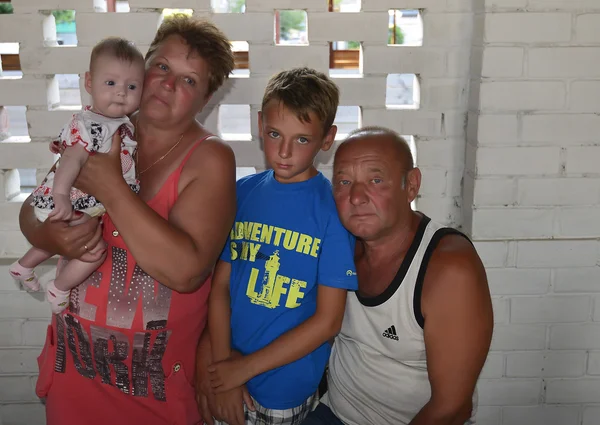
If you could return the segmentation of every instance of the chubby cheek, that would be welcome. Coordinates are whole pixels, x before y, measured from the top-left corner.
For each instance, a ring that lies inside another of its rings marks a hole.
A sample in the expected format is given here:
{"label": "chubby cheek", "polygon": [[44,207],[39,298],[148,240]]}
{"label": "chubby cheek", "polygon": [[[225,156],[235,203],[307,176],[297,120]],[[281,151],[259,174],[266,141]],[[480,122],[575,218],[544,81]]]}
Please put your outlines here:
{"label": "chubby cheek", "polygon": [[200,112],[206,104],[207,100],[204,92],[193,87],[185,85],[182,81],[178,87],[176,87],[175,95],[174,109],[185,111],[191,111]]}
{"label": "chubby cheek", "polygon": [[131,105],[139,105],[140,102],[141,104],[142,94],[141,92],[139,93],[134,94],[136,95],[130,96],[129,101]]}
{"label": "chubby cheek", "polygon": [[159,79],[152,75],[150,71],[146,74],[146,78],[144,79],[143,88],[143,93],[142,98],[151,94],[155,89],[155,88],[159,83]]}
{"label": "chubby cheek", "polygon": [[178,88],[176,95],[176,101],[174,107],[181,109],[186,109],[190,108],[190,106],[197,110],[202,103],[202,99],[201,96],[195,94],[185,88]]}
{"label": "chubby cheek", "polygon": [[151,68],[146,72],[144,80],[143,85],[144,92],[148,91],[149,93],[159,91],[161,82],[164,77],[164,75],[156,70],[156,68]]}
{"label": "chubby cheek", "polygon": [[91,95],[95,98],[99,98],[107,95],[109,91],[109,87],[104,84],[98,83],[92,85],[91,90]]}
{"label": "chubby cheek", "polygon": [[150,87],[145,85],[142,93],[140,97],[140,102],[143,103],[148,100],[151,96],[152,95],[152,91]]}
{"label": "chubby cheek", "polygon": [[95,100],[106,103],[111,101],[112,97],[112,93],[108,90],[98,90],[96,95],[95,93],[94,96],[93,96]]}

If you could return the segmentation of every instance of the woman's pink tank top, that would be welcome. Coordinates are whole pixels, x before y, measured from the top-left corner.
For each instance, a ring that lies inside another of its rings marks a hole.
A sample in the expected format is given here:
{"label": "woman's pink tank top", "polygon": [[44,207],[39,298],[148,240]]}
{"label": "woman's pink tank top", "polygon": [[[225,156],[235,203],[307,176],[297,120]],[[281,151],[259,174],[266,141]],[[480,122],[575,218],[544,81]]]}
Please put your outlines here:
{"label": "woman's pink tank top", "polygon": [[[39,397],[46,397],[47,424],[52,425],[129,425],[133,424],[156,425],[189,425],[201,423],[192,386],[195,363],[196,346],[207,319],[207,304],[210,287],[210,280],[194,293],[183,294],[170,290],[156,281],[139,268],[109,217],[105,216],[103,237],[108,244],[108,258],[84,283],[72,290],[70,306],[63,315],[53,317],[43,351],[38,359],[40,375],[35,389]],[[166,220],[178,197],[178,183],[183,167],[203,138],[193,146],[180,165],[168,178],[159,191],[147,204]]]}

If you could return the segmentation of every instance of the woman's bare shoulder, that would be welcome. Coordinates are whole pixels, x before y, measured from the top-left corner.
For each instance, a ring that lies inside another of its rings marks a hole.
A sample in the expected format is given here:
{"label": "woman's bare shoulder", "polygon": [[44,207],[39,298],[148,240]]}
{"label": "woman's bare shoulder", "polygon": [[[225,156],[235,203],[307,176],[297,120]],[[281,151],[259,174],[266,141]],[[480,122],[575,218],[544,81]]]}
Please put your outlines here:
{"label": "woman's bare shoulder", "polygon": [[200,176],[213,176],[222,178],[230,174],[235,175],[235,169],[236,165],[234,152],[230,145],[225,142],[217,136],[210,134],[199,135],[196,142],[198,145],[193,147],[194,150],[186,163],[183,170],[183,174],[190,179]]}
{"label": "woman's bare shoulder", "polygon": [[198,141],[199,144],[197,148],[190,158],[191,159],[208,162],[214,161],[227,163],[234,159],[235,157],[232,147],[216,135],[208,135]]}
{"label": "woman's bare shoulder", "polygon": [[230,145],[217,136],[212,134],[204,135],[198,142],[199,144],[198,149],[203,148],[207,150],[218,152],[228,152],[233,154],[233,150]]}

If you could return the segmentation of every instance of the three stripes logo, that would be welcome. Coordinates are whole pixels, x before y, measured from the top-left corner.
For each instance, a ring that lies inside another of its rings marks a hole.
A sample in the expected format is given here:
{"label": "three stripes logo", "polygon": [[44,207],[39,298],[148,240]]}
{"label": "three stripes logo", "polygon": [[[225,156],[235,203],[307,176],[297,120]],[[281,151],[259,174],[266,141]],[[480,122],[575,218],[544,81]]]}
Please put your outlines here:
{"label": "three stripes logo", "polygon": [[393,340],[398,341],[399,339],[397,335],[396,330],[394,325],[392,325],[386,330],[382,333],[382,336]]}

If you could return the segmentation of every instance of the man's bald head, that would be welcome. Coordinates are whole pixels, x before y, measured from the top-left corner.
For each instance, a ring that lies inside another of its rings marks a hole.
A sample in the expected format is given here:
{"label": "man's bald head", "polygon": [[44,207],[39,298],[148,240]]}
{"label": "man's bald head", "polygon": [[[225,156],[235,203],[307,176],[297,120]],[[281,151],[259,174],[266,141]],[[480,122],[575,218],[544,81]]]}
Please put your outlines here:
{"label": "man's bald head", "polygon": [[409,144],[404,138],[394,131],[385,127],[373,126],[369,126],[353,130],[339,146],[336,153],[344,149],[344,146],[348,146],[359,141],[363,141],[367,139],[376,140],[392,147],[397,154],[398,159],[402,167],[406,172],[414,168],[414,159]]}
{"label": "man's bald head", "polygon": [[417,197],[420,186],[421,176],[419,169],[414,166],[411,150],[406,140],[392,130],[380,127],[365,127],[353,132],[341,143],[336,152],[333,167],[333,178],[334,196],[339,216],[344,226],[357,237],[367,241],[373,241],[391,234],[404,226],[412,213],[411,202]]}

